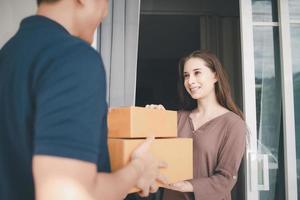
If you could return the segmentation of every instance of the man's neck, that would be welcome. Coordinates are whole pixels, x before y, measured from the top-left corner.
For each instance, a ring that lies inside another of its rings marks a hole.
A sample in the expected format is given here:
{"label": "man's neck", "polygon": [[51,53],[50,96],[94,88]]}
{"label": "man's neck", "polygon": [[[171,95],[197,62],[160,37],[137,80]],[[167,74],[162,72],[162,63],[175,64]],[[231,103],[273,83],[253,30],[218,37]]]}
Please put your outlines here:
{"label": "man's neck", "polygon": [[[72,6],[70,3],[67,3],[70,1],[63,1],[53,4],[42,4],[38,7],[37,14],[48,18],[58,23],[64,27],[71,35],[76,36],[78,37],[79,35],[78,30],[77,32],[76,27],[74,17],[70,11],[71,9],[72,11]],[[66,12],[66,7],[68,10],[68,12]],[[65,5],[68,4],[70,4],[71,5]]]}

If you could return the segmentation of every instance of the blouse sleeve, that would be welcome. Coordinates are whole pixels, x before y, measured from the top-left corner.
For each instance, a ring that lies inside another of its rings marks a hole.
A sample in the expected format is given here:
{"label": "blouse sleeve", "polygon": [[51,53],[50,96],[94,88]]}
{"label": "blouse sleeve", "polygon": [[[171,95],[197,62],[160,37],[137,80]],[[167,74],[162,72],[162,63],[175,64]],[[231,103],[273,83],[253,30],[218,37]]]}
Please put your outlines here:
{"label": "blouse sleeve", "polygon": [[218,152],[218,162],[215,170],[213,175],[209,177],[189,180],[193,186],[195,198],[196,200],[205,199],[221,199],[230,193],[237,180],[238,171],[243,155],[245,151],[246,139],[246,126],[243,120],[228,127],[227,132],[220,148]]}
{"label": "blouse sleeve", "polygon": [[177,110],[177,124],[178,124],[182,115],[183,111],[179,110],[178,112]]}

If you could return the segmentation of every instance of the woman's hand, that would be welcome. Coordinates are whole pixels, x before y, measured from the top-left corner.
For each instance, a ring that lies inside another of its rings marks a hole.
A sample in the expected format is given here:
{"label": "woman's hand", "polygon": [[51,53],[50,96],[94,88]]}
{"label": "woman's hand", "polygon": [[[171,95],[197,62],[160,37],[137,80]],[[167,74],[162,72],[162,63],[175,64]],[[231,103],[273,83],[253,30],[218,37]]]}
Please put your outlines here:
{"label": "woman's hand", "polygon": [[165,110],[166,110],[163,105],[159,104],[160,105],[154,104],[149,104],[151,105],[148,104],[144,107],[152,109]]}
{"label": "woman's hand", "polygon": [[168,189],[175,190],[181,192],[193,192],[193,186],[190,182],[186,181],[180,181],[182,182],[177,182],[173,184],[169,184],[167,187]]}

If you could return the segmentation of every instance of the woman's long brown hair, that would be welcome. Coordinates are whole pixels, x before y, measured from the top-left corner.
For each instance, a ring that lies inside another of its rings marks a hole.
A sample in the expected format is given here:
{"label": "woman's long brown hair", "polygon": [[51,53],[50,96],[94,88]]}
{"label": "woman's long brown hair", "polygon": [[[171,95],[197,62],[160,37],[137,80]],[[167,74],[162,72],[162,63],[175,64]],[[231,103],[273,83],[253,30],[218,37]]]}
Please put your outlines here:
{"label": "woman's long brown hair", "polygon": [[222,65],[216,55],[206,50],[198,50],[193,52],[187,56],[182,58],[179,63],[179,80],[178,84],[179,98],[182,105],[182,109],[187,110],[194,110],[197,106],[197,101],[191,97],[189,93],[186,90],[184,86],[184,66],[187,61],[192,58],[197,58],[201,59],[205,61],[207,65],[207,67],[211,69],[211,71],[215,73],[217,78],[217,82],[215,84],[215,91],[217,100],[220,105],[224,107],[238,115],[244,120],[244,115],[232,99],[230,86],[228,80],[227,75]]}

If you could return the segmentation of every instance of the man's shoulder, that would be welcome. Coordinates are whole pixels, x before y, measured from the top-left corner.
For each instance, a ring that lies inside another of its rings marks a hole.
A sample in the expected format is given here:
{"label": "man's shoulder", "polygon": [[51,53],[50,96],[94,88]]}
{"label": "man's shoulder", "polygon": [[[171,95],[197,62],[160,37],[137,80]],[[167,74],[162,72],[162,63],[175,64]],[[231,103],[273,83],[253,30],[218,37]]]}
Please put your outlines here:
{"label": "man's shoulder", "polygon": [[[62,41],[57,41],[57,45],[51,45],[51,47],[49,47],[49,50],[55,52],[54,54],[51,54],[57,58],[67,58],[67,56],[72,56],[73,59],[88,59],[86,58],[93,59],[90,61],[94,61],[97,62],[100,60],[100,56],[98,52],[86,42],[78,38],[71,36],[67,38],[66,38]],[[73,56],[76,55],[75,57]]]}
{"label": "man's shoulder", "polygon": [[76,69],[79,68],[81,72],[82,71],[89,71],[92,73],[104,69],[102,60],[99,53],[92,47],[87,43],[79,39],[75,38],[74,37],[73,41],[68,44],[66,42],[61,48],[61,54],[57,55],[55,59],[57,64],[63,63],[62,64],[62,66],[67,65],[71,65],[71,67]]}
{"label": "man's shoulder", "polygon": [[[95,75],[104,75],[104,69],[102,61],[100,56],[98,52],[89,45],[80,39],[74,38],[74,39],[66,41],[58,45],[52,49],[50,48],[48,53],[46,52],[37,59],[43,59],[43,57],[46,57],[46,62],[40,62],[41,68],[40,72],[45,71],[43,70],[49,71],[51,75],[56,76],[71,74],[73,77],[76,73],[76,77],[80,77],[84,79],[87,77],[92,77]],[[45,65],[42,63],[49,63]],[[97,78],[103,78],[102,76]]]}
{"label": "man's shoulder", "polygon": [[97,63],[98,65],[103,63],[102,62],[100,55],[93,47],[86,42],[61,30],[54,30],[47,28],[44,29],[36,27],[30,30],[21,27],[15,35],[1,48],[0,52],[1,56],[5,54],[7,58],[19,58],[16,60],[34,60],[34,63],[38,65],[41,63],[43,67],[45,63],[51,63],[59,61],[65,61],[71,58],[78,61],[83,59],[87,61]]}
{"label": "man's shoulder", "polygon": [[73,71],[78,71],[82,73],[88,73],[87,71],[93,72],[98,71],[104,69],[102,60],[99,53],[87,43],[78,38],[70,36],[61,41],[57,41],[41,49],[41,50],[37,56],[36,59],[38,63],[38,68],[45,68],[50,69],[50,68],[60,71],[64,70]]}

